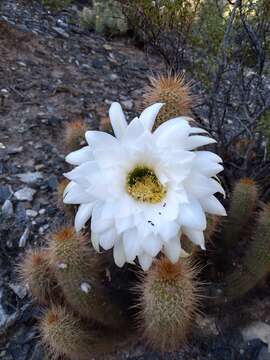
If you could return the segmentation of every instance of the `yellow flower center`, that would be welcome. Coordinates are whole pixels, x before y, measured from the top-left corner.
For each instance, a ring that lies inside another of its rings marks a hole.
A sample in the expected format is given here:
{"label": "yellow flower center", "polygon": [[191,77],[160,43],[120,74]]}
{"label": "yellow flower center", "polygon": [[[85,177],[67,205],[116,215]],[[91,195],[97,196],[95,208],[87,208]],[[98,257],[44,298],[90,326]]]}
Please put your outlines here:
{"label": "yellow flower center", "polygon": [[138,201],[146,202],[151,203],[158,203],[165,197],[166,193],[166,189],[160,182],[153,170],[145,166],[137,166],[127,175],[126,187],[127,191],[131,197]]}

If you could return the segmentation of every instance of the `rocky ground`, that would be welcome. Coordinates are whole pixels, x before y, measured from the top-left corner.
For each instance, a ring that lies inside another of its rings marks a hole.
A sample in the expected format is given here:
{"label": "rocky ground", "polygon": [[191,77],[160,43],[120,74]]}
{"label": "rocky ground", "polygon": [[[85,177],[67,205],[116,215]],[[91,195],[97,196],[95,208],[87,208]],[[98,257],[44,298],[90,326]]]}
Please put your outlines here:
{"label": "rocky ground", "polygon": [[[160,69],[160,59],[148,56],[130,44],[129,39],[108,39],[82,30],[78,24],[77,12],[82,2],[56,14],[51,13],[38,4],[30,1],[1,0],[0,11],[0,187],[0,358],[8,360],[40,360],[44,358],[41,347],[37,344],[38,336],[36,325],[39,311],[31,302],[27,294],[27,289],[20,285],[15,266],[28,248],[42,244],[58,220],[56,188],[66,167],[64,160],[65,149],[62,143],[63,128],[67,122],[76,119],[84,119],[90,129],[98,128],[112,101],[121,101],[127,113],[131,116],[140,105],[140,96],[150,74]],[[261,360],[270,358],[266,346],[267,338],[248,341],[243,338],[243,334],[238,330],[223,333],[209,318],[205,324],[213,336],[207,342],[195,340],[187,349],[176,354],[174,359],[201,360],[208,359],[219,360],[242,359]],[[141,344],[111,357],[115,359],[160,359],[173,357],[147,352]]]}

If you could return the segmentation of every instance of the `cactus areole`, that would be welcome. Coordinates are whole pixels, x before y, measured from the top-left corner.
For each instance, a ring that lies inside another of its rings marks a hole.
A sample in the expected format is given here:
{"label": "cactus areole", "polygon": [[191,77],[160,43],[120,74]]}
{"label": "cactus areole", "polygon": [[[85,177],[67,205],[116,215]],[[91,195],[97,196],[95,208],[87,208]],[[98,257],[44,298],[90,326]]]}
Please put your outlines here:
{"label": "cactus areole", "polygon": [[87,131],[85,135],[88,145],[67,155],[66,161],[76,167],[65,175],[70,181],[64,192],[64,203],[79,205],[75,220],[76,231],[80,231],[91,217],[91,237],[94,248],[99,252],[99,246],[106,250],[113,249],[115,263],[121,268],[126,262],[131,263],[137,258],[142,268],[146,270],[150,267],[153,259],[161,250],[175,264],[182,253],[180,238],[183,232],[191,241],[204,249],[204,236],[203,232],[206,228],[206,213],[218,215],[226,215],[224,208],[213,194],[219,192],[224,194],[223,188],[214,178],[223,168],[221,164],[222,159],[214,153],[194,149],[216,142],[208,136],[205,130],[190,126],[186,117],[180,117],[168,120],[153,131],[155,120],[163,104],[156,103],[148,107],[128,124],[121,107],[118,103],[113,103],[109,111],[110,119],[115,136],[99,131]]}

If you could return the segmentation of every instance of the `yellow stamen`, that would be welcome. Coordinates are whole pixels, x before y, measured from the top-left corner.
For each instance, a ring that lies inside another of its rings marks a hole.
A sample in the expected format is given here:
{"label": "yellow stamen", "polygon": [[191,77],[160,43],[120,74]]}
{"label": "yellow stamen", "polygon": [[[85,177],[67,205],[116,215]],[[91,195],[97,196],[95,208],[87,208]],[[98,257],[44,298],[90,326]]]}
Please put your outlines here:
{"label": "yellow stamen", "polygon": [[136,200],[139,201],[151,203],[158,203],[165,197],[166,193],[166,189],[160,182],[153,170],[145,166],[136,166],[128,175],[126,185],[127,192]]}

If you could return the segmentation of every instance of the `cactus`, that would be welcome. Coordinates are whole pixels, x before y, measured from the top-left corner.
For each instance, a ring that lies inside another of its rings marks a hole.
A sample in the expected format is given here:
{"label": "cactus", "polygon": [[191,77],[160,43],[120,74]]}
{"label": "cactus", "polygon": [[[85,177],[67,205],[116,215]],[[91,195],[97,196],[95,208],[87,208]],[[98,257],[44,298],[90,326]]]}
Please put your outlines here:
{"label": "cactus", "polygon": [[97,355],[101,355],[115,350],[123,340],[118,333],[114,334],[103,329],[95,329],[73,315],[72,312],[64,307],[55,306],[50,309],[46,310],[42,317],[39,326],[42,340],[51,358],[57,359],[58,357],[65,356],[69,359],[74,360],[88,360]]}
{"label": "cactus", "polygon": [[253,238],[247,249],[242,261],[241,260],[242,270],[237,268],[227,277],[226,281],[227,285],[225,293],[228,297],[234,299],[244,295],[258,284],[270,271],[270,203],[268,203],[258,215],[258,222],[253,235]]}
{"label": "cactus", "polygon": [[69,182],[67,179],[63,179],[58,183],[57,190],[57,207],[64,212],[67,218],[71,218],[71,220],[74,216],[74,206],[70,204],[67,204],[63,203],[63,197],[64,191],[67,186]]}
{"label": "cactus", "polygon": [[155,127],[157,127],[162,123],[170,119],[189,114],[193,103],[195,100],[194,96],[191,95],[191,83],[185,83],[184,75],[172,75],[170,74],[157,77],[152,77],[150,80],[150,86],[148,87],[144,96],[145,100],[144,101],[147,106],[157,102],[160,102],[165,104],[160,111],[156,120]]}
{"label": "cactus", "polygon": [[48,260],[49,258],[47,249],[40,249],[38,250],[33,250],[28,253],[19,267],[19,271],[22,282],[28,287],[33,297],[38,303],[43,304],[48,304],[55,301],[55,299],[60,298],[60,293],[55,277]]}
{"label": "cactus", "polygon": [[75,120],[71,122],[70,122],[65,125],[64,136],[64,142],[68,151],[74,151],[79,149],[83,145],[85,141],[84,138],[86,130],[86,124],[81,120]]}
{"label": "cactus", "polygon": [[[185,343],[192,331],[202,298],[202,285],[197,279],[199,269],[194,260],[205,266],[205,271],[200,274],[200,279],[207,275],[216,284],[222,275],[226,285],[223,289],[219,283],[217,288],[218,292],[213,304],[217,305],[244,295],[261,281],[270,269],[270,204],[266,205],[259,213],[251,242],[246,230],[250,230],[252,224],[251,220],[258,204],[258,188],[252,179],[242,179],[235,185],[231,198],[231,204],[228,218],[222,227],[217,216],[207,216],[207,227],[204,234],[206,243],[211,244],[211,252],[200,252],[184,235],[180,238],[184,249],[192,255],[173,264],[163,256],[156,259],[148,272],[143,275],[133,292],[129,291],[134,281],[134,272],[128,271],[131,267],[127,265],[122,269],[115,269],[109,262],[103,253],[96,253],[90,244],[91,234],[85,230],[85,234],[75,232],[72,226],[63,226],[51,235],[47,250],[34,251],[26,257],[21,267],[21,272],[25,283],[28,283],[33,296],[40,304],[49,304],[50,309],[46,310],[40,322],[41,337],[52,358],[67,358],[73,360],[86,360],[114,350],[120,345],[124,345],[123,336],[132,332],[133,320],[137,319],[139,332],[151,347],[162,352],[177,350],[181,344]],[[170,118],[188,114],[194,99],[190,93],[190,85],[184,83],[183,76],[169,74],[151,80],[151,86],[144,98],[148,105],[154,102],[166,102],[157,120],[159,124]],[[65,142],[71,151],[81,147],[86,126],[81,120],[67,124],[65,132]],[[244,240],[247,247],[245,255],[241,259],[242,264],[231,272],[221,266],[232,258],[226,254],[237,245],[243,246]],[[66,183],[61,181],[58,188],[58,196],[61,200]],[[221,248],[223,262],[214,261]],[[106,128],[108,124],[107,118],[103,118],[100,126]],[[135,303],[134,311],[129,311],[129,306]],[[67,210],[58,200],[59,208]],[[74,208],[68,207],[66,214]],[[119,299],[121,290],[121,306]],[[128,322],[127,313],[131,318]],[[213,294],[214,286],[210,289]],[[223,293],[222,298],[217,295]]]}
{"label": "cactus", "polygon": [[93,8],[91,9],[86,7],[85,6],[80,15],[81,23],[84,28],[92,29],[99,33],[111,35],[118,35],[125,34],[128,29],[126,20],[122,12],[121,7],[116,1],[110,0],[104,1],[93,1]]}
{"label": "cactus", "polygon": [[256,183],[251,179],[242,179],[237,182],[233,190],[231,198],[230,207],[225,227],[223,239],[223,243],[225,250],[229,251],[236,243],[241,236],[243,232],[247,227],[250,222],[251,217],[256,207],[258,198],[258,189]]}
{"label": "cactus", "polygon": [[70,305],[81,317],[94,320],[108,326],[121,327],[125,322],[124,316],[121,310],[117,305],[112,303],[102,283],[101,272],[104,266],[103,260],[100,257],[90,246],[87,242],[87,238],[80,234],[76,233],[72,227],[67,226],[61,228],[52,235],[49,245],[51,262],[55,272],[57,280],[62,290],[66,300]]}
{"label": "cactus", "polygon": [[139,318],[139,325],[148,344],[155,349],[163,351],[172,351],[177,349],[180,345],[186,341],[191,329],[198,310],[198,305],[200,297],[200,287],[195,279],[198,269],[187,260],[182,260],[174,264],[164,257],[156,261],[137,288],[140,294],[140,300],[139,305],[140,309]]}

